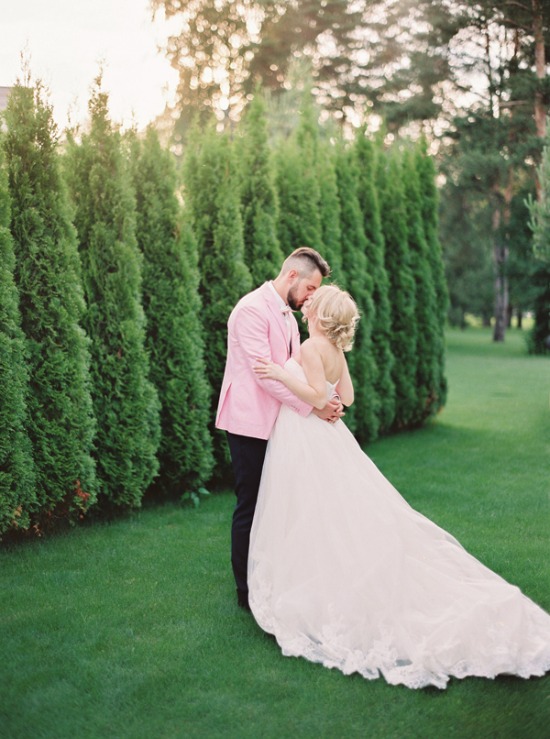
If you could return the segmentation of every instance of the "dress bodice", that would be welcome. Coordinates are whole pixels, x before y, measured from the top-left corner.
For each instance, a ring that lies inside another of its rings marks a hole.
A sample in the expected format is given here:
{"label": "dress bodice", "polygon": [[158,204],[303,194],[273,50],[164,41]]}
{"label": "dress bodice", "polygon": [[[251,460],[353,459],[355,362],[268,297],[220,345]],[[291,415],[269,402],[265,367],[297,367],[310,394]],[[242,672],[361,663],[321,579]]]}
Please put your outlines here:
{"label": "dress bodice", "polygon": [[[303,369],[301,365],[292,357],[285,362],[284,368],[292,374],[307,383],[307,379]],[[326,382],[327,388],[327,399],[332,397],[334,395],[336,386],[337,386],[338,382],[334,383]]]}

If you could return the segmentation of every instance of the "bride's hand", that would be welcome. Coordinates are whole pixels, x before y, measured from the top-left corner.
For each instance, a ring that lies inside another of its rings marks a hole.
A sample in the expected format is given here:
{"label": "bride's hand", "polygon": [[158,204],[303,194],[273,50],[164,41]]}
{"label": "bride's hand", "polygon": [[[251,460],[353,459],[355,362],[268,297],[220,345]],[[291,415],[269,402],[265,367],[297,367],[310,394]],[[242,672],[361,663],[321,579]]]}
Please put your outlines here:
{"label": "bride's hand", "polygon": [[334,423],[345,415],[344,408],[338,395],[334,395],[323,409],[313,409],[313,413],[323,420]]}
{"label": "bride's hand", "polygon": [[284,370],[281,366],[266,359],[262,358],[257,358],[257,364],[253,367],[253,371],[262,379],[272,379],[279,380],[282,378]]}

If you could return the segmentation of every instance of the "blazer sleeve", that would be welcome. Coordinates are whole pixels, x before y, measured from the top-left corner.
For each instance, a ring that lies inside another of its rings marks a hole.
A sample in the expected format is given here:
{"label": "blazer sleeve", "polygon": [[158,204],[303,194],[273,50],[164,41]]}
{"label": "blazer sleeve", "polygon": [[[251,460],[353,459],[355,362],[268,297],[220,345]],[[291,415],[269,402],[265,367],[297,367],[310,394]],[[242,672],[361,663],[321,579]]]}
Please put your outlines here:
{"label": "blazer sleeve", "polygon": [[269,341],[269,322],[262,310],[253,305],[248,305],[241,308],[233,329],[234,335],[240,346],[252,376],[261,389],[269,394],[280,402],[290,407],[296,412],[303,416],[309,415],[313,407],[296,396],[281,382],[268,379],[261,379],[253,372],[253,368],[258,358],[268,358],[273,361],[272,351]]}

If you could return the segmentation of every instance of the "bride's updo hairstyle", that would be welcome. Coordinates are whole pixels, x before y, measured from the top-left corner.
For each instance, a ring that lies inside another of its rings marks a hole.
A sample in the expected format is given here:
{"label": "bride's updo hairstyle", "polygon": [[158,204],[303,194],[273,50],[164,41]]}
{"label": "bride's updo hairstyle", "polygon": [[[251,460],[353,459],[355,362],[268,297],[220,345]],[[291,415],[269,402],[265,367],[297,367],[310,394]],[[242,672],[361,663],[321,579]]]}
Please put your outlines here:
{"label": "bride's updo hairstyle", "polygon": [[349,294],[333,284],[319,287],[314,293],[307,305],[307,319],[315,317],[318,325],[332,343],[337,347],[346,352],[352,348],[356,325],[360,317],[358,309],[354,301]]}

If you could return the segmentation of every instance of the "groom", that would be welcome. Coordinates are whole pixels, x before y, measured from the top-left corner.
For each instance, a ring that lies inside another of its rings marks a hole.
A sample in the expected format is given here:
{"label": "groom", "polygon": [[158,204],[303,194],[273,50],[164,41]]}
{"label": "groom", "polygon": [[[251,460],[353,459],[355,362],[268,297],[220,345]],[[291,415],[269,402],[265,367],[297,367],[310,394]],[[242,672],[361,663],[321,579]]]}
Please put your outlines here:
{"label": "groom", "polygon": [[242,298],[233,309],[228,322],[228,347],[226,364],[217,413],[216,427],[226,431],[232,462],[237,500],[232,523],[232,565],[237,588],[238,605],[249,610],[248,599],[247,572],[249,541],[267,443],[281,404],[285,404],[305,417],[312,411],[325,420],[335,420],[342,415],[342,406],[338,400],[329,401],[323,410],[317,411],[296,397],[281,383],[271,380],[260,380],[252,368],[258,358],[268,358],[283,366],[289,357],[299,358],[300,340],[298,325],[292,311],[299,310],[330,272],[330,267],[317,251],[308,247],[301,247],[293,252],[285,261],[276,279],[263,285]]}

